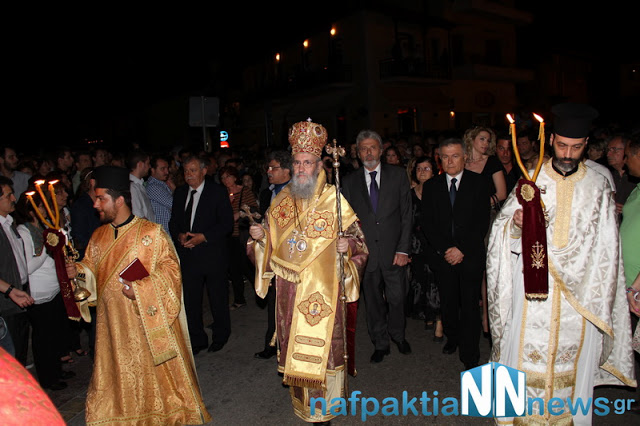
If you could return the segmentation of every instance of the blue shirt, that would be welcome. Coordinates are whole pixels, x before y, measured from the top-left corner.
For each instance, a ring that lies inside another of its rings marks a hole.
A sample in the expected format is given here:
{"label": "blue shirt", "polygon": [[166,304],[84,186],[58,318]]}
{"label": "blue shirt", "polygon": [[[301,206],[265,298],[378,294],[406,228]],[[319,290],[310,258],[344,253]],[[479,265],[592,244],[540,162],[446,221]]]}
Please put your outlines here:
{"label": "blue shirt", "polygon": [[146,186],[146,192],[149,197],[155,217],[155,222],[161,224],[167,233],[169,233],[169,226],[168,226],[171,215],[173,200],[173,195],[171,190],[168,185],[164,182],[154,178],[155,177],[149,177]]}

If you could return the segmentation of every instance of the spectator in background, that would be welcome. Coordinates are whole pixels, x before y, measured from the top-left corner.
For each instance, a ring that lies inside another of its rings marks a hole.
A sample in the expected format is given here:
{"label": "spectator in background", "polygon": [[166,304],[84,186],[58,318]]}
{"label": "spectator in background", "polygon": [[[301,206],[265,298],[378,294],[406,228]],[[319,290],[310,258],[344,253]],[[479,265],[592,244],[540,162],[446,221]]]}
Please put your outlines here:
{"label": "spectator in background", "polygon": [[373,363],[381,363],[390,352],[390,340],[395,341],[399,352],[406,355],[411,353],[410,343],[405,339],[405,328],[406,324],[405,309],[407,289],[406,272],[411,246],[412,218],[410,185],[406,169],[381,162],[382,152],[382,139],[377,132],[369,130],[361,130],[356,139],[359,156],[364,166],[361,170],[351,173],[344,178],[343,194],[359,218],[369,252],[363,283],[363,293],[365,298],[368,332],[375,349],[369,360]]}
{"label": "spectator in background", "polygon": [[[292,162],[291,155],[286,151],[273,151],[268,155],[267,177],[269,186],[261,191],[259,198],[259,212],[264,221],[266,221],[265,215],[272,201],[285,186],[289,183],[292,173]],[[276,355],[276,312],[275,308],[276,296],[276,292],[275,277],[270,282],[266,296],[268,318],[264,349],[260,352],[254,354],[254,358],[264,359],[268,359]]]}
{"label": "spectator in background", "polygon": [[384,159],[384,163],[387,164],[399,166],[402,166],[402,157],[400,151],[397,147],[393,146],[389,146],[389,147],[385,149],[382,158]]}
{"label": "spectator in background", "polygon": [[512,139],[507,133],[502,133],[497,136],[496,145],[496,154],[503,168],[503,172],[505,176],[506,190],[507,195],[510,194],[513,189],[522,175],[520,168],[515,163],[512,147]]}
{"label": "spectator in background", "polygon": [[[86,248],[93,233],[100,225],[100,219],[98,211],[93,207],[96,201],[94,168],[85,168],[81,174],[81,183],[78,192],[78,196],[72,205],[70,210],[71,224],[71,233],[75,247],[78,251],[79,255],[78,260],[84,257]],[[95,354],[94,350],[95,346],[95,320],[96,310],[95,303],[89,303],[89,310],[91,317],[91,323],[82,322],[79,324],[71,323],[71,332],[78,334],[83,330],[87,332],[88,338],[88,351],[90,356],[94,359]],[[76,341],[76,355],[82,356],[85,352],[81,349],[77,350],[80,342]]]}
{"label": "spectator in background", "polygon": [[104,165],[109,165],[109,154],[107,150],[102,148],[97,148],[91,152],[92,167],[98,167]]}
{"label": "spectator in background", "polygon": [[[622,256],[624,267],[626,283],[626,287],[630,289],[627,295],[631,310],[636,316],[640,316],[640,302],[637,301],[640,297],[633,298],[640,290],[640,184],[638,184],[627,199],[623,208],[623,220],[620,228],[620,232],[622,248]],[[640,138],[637,137],[627,143],[625,150],[625,159],[629,174],[640,179]],[[634,349],[640,353],[640,329],[636,326],[636,330],[634,336]]]}
{"label": "spectator in background", "polygon": [[0,298],[0,312],[10,338],[5,337],[0,341],[5,349],[11,353],[24,366],[27,360],[29,331],[29,323],[27,315],[23,309],[32,304],[34,299],[21,290],[28,285],[28,271],[23,242],[19,235],[11,213],[15,211],[16,200],[13,192],[12,181],[4,176],[0,176],[0,254],[0,290],[4,292],[4,297]]}
{"label": "spectator in background", "polygon": [[443,342],[443,331],[440,310],[440,299],[434,274],[428,264],[426,247],[427,243],[421,225],[422,207],[422,195],[424,184],[433,177],[437,167],[434,160],[430,157],[422,156],[414,159],[414,166],[411,171],[412,179],[416,184],[412,189],[413,230],[412,235],[412,248],[410,268],[411,278],[407,312],[425,321],[425,329],[434,329],[434,342]]}
{"label": "spectator in background", "polygon": [[84,256],[84,252],[91,236],[94,230],[101,225],[98,212],[93,206],[96,200],[95,189],[95,179],[93,175],[94,168],[89,167],[82,170],[80,177],[80,185],[78,189],[78,196],[72,205],[70,210],[71,228],[71,235],[73,239],[75,247],[78,251],[80,260]]}
{"label": "spectator in background", "polygon": [[74,153],[75,163],[75,172],[72,178],[72,195],[74,199],[77,195],[78,188],[81,182],[80,174],[84,169],[92,167],[93,165],[90,153],[88,152],[82,151]]}
{"label": "spectator in background", "polygon": [[241,213],[243,204],[248,206],[252,212],[258,212],[258,205],[254,194],[251,188],[241,185],[238,170],[232,166],[225,166],[220,169],[220,178],[227,191],[233,212],[234,224],[233,230],[229,240],[228,250],[230,255],[229,270],[229,274],[232,284],[234,295],[234,301],[231,307],[232,310],[240,308],[246,305],[246,300],[244,294],[244,276],[251,282],[254,278],[253,269],[249,267],[249,260],[246,254],[246,242],[249,236],[248,232],[249,228],[249,220]]}
{"label": "spectator in background", "polygon": [[227,239],[234,227],[233,214],[227,191],[206,176],[208,160],[193,156],[184,161],[184,171],[186,184],[176,188],[169,227],[177,251],[180,257],[180,265],[182,273],[183,291],[192,351],[195,355],[208,346],[208,336],[204,329],[202,299],[204,286],[207,292],[213,318],[212,342],[208,350],[214,352],[221,350],[227,342],[230,334],[230,318],[228,301],[229,287],[226,275],[229,259]]}
{"label": "spectator in background", "polygon": [[[61,294],[54,261],[45,248],[43,236],[44,228],[38,219],[35,210],[24,194],[18,202],[15,215],[19,233],[24,243],[25,253],[29,275],[29,287],[30,293],[34,300],[34,304],[27,310],[32,329],[32,347],[34,362],[39,383],[43,388],[55,391],[65,389],[67,384],[64,380],[74,377],[75,373],[71,371],[63,371],[60,356],[65,353],[68,329],[66,309]],[[47,213],[41,197],[32,197],[40,214],[46,217]]]}
{"label": "spectator in background", "polygon": [[485,262],[485,236],[489,227],[490,205],[490,197],[487,179],[479,174],[465,168],[467,154],[463,150],[464,143],[461,139],[449,138],[440,142],[440,156],[444,172],[425,183],[422,193],[423,213],[421,217],[421,226],[426,238],[428,261],[436,276],[440,297],[443,328],[447,341],[443,348],[443,354],[454,354],[459,347],[459,359],[464,365],[465,371],[478,365],[480,355],[479,346],[481,315],[479,307]]}
{"label": "spectator in background", "polygon": [[619,219],[622,219],[622,208],[630,194],[635,187],[634,180],[629,178],[629,175],[625,169],[625,148],[631,139],[625,135],[619,134],[614,134],[607,142],[607,160],[613,179],[615,186],[615,195],[616,211],[619,215]]}
{"label": "spectator in background", "polygon": [[173,200],[173,191],[167,183],[169,176],[169,164],[165,157],[159,156],[153,156],[150,163],[150,176],[147,181],[146,188],[146,192],[149,198],[155,217],[157,223],[161,224],[167,233],[169,233],[169,222],[171,215]]}
{"label": "spectator in background", "polygon": [[[489,226],[495,217],[503,201],[506,199],[507,193],[505,176],[503,170],[502,164],[495,154],[496,140],[496,136],[494,131],[487,127],[477,126],[467,130],[463,137],[467,159],[464,168],[479,174],[485,179],[489,192],[491,211],[489,219]],[[489,328],[486,287],[486,276],[483,271],[481,291],[481,301],[483,308],[483,318],[482,325],[485,336],[489,338]],[[488,241],[488,234],[485,237],[485,248]]]}
{"label": "spectator in background", "polygon": [[[535,169],[538,162],[539,154],[539,147],[537,143],[537,133],[535,133],[530,129],[526,128],[517,132],[517,137],[516,141],[520,157],[525,167],[529,170]],[[545,158],[548,159],[548,156],[545,151]]]}
{"label": "spectator in background", "polygon": [[66,178],[61,181],[66,187],[67,193],[72,194],[72,185],[71,181],[73,172],[74,162],[71,149],[65,146],[60,146],[57,150],[55,154],[55,159],[54,170],[58,171],[65,175]]}
{"label": "spectator in background", "polygon": [[150,167],[150,157],[146,152],[139,151],[131,151],[127,156],[127,166],[129,170],[129,177],[131,181],[131,191],[132,211],[135,216],[141,217],[156,223],[156,218],[148,195],[144,185],[144,178],[148,175]]}
{"label": "spectator in background", "polygon": [[607,142],[603,139],[594,137],[590,139],[588,143],[587,158],[592,161],[596,162],[604,166],[608,165],[607,164],[607,154],[606,156]]}
{"label": "spectator in background", "polygon": [[30,176],[29,174],[18,170],[19,159],[14,148],[6,146],[0,146],[0,173],[4,176],[12,180],[13,184],[14,194],[16,198],[19,198],[22,193],[26,190]]}
{"label": "spectator in background", "polygon": [[35,170],[34,174],[40,175],[41,176],[45,176],[52,171],[54,167],[53,162],[49,158],[45,157],[42,157],[35,159]]}

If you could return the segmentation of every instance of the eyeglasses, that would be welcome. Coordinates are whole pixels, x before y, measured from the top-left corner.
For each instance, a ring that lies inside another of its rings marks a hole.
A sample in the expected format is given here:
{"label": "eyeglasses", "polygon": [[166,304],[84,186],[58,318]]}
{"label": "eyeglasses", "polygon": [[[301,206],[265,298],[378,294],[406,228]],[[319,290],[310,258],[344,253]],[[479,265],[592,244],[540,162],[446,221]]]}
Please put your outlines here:
{"label": "eyeglasses", "polygon": [[292,163],[294,167],[300,167],[301,165],[306,169],[307,169],[313,166],[318,161],[312,161],[308,160],[300,161],[296,160]]}
{"label": "eyeglasses", "polygon": [[426,171],[430,171],[433,170],[429,167],[427,167],[421,168],[422,167],[417,167],[416,170],[417,172]]}
{"label": "eyeglasses", "polygon": [[624,150],[624,148],[616,147],[609,147],[608,149],[607,147],[607,152],[618,152]]}
{"label": "eyeglasses", "polygon": [[275,169],[280,169],[283,167],[279,166],[268,166],[267,169],[268,171],[277,170]]}

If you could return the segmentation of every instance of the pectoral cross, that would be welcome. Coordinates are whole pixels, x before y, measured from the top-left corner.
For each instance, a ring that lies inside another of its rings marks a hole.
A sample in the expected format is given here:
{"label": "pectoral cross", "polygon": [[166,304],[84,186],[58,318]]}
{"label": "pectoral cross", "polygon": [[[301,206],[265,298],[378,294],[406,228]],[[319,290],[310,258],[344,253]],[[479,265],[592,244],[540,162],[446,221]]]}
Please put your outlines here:
{"label": "pectoral cross", "polygon": [[289,255],[291,259],[291,256],[294,251],[295,246],[297,242],[296,239],[295,235],[288,239],[287,242],[289,245]]}

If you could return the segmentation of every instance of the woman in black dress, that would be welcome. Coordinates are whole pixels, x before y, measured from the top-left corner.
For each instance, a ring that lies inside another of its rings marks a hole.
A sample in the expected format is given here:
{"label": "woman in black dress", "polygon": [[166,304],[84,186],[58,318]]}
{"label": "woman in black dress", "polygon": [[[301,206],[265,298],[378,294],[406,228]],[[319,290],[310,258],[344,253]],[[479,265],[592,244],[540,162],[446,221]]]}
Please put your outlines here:
{"label": "woman in black dress", "polygon": [[[491,209],[490,222],[494,220],[502,202],[507,198],[506,183],[502,165],[495,154],[496,144],[496,136],[494,131],[487,127],[478,126],[468,129],[465,133],[463,138],[467,157],[465,169],[478,173],[485,177],[490,189],[490,199]],[[483,331],[485,336],[489,337],[488,312],[486,289],[486,273],[483,277],[481,292],[483,312]],[[485,247],[488,242],[488,232],[485,241]]]}
{"label": "woman in black dress", "polygon": [[425,237],[420,226],[420,218],[422,206],[422,191],[424,183],[437,173],[437,166],[433,158],[423,156],[416,159],[411,171],[412,181],[416,183],[412,190],[413,222],[411,263],[409,271],[410,275],[410,287],[407,310],[410,314],[425,321],[425,327],[429,329],[434,328],[434,341],[439,342],[443,341],[442,323],[440,317],[440,299],[434,275],[428,265],[425,249],[426,245]]}

